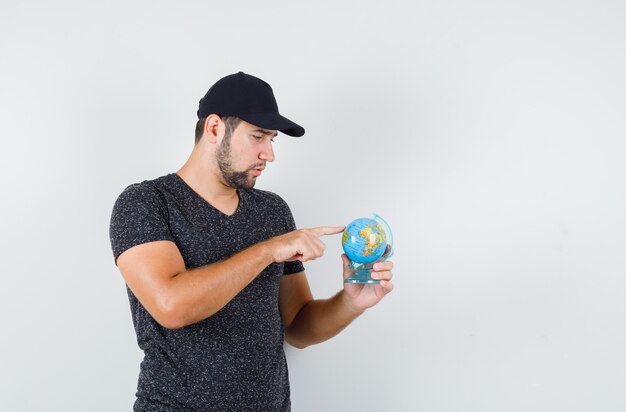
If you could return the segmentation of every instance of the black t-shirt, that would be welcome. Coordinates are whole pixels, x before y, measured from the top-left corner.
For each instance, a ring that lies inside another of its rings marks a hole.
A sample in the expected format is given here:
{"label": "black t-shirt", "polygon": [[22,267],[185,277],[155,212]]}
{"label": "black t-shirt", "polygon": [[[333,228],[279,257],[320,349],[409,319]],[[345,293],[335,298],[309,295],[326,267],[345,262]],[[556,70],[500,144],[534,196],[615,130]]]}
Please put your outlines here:
{"label": "black t-shirt", "polygon": [[[283,348],[284,334],[278,302],[280,276],[304,271],[302,262],[272,263],[245,288],[217,313],[197,323],[178,329],[168,329],[159,325],[143,307],[131,290],[127,288],[133,320],[139,346],[145,353],[140,369],[135,411],[290,411],[290,395],[287,365]],[[240,206],[232,216],[225,215],[200,197],[177,175],[173,173],[156,179],[128,186],[118,198],[111,217],[110,235],[114,258],[133,246],[157,240],[170,240],[178,246],[187,269],[204,266],[229,257],[241,250],[274,236],[295,230],[294,220],[287,204],[276,194],[255,189],[238,190]]]}

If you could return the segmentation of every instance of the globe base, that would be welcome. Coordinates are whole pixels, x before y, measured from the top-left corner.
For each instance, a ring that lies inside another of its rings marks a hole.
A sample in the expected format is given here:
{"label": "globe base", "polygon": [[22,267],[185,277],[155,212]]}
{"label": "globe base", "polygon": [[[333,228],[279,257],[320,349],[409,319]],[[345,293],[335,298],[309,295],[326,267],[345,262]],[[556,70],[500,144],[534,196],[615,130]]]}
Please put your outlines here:
{"label": "globe base", "polygon": [[360,268],[355,270],[355,272],[349,277],[344,279],[344,283],[372,284],[376,284],[380,283],[380,280],[374,279],[371,278],[371,268]]}

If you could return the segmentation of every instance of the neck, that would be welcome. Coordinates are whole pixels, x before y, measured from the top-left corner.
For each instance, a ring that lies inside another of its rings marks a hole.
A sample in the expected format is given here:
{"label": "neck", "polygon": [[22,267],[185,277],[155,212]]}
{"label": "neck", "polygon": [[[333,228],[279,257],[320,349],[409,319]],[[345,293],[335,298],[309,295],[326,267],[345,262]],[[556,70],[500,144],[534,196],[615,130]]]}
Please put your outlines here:
{"label": "neck", "polygon": [[217,207],[238,200],[237,190],[229,186],[222,181],[220,172],[214,158],[211,157],[207,150],[203,150],[197,145],[186,162],[176,173],[180,177],[197,193],[204,199],[211,204]]}

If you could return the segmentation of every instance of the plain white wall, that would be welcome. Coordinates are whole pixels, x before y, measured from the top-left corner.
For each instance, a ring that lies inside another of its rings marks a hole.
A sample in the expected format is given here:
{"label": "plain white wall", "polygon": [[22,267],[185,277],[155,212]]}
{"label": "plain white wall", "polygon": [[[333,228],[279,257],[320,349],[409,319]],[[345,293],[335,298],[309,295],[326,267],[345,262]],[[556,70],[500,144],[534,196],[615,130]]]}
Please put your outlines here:
{"label": "plain white wall", "polygon": [[[278,138],[276,159],[257,186],[281,194],[289,203],[300,227],[341,224],[372,213],[383,215],[394,229],[396,244],[395,292],[333,340],[303,351],[287,348],[294,411],[626,411],[626,330],[626,224],[625,207],[626,103],[626,5],[617,1],[412,1],[224,2],[124,1],[2,1],[0,13],[0,130],[2,283],[0,287],[0,409],[8,411],[130,411],[141,357],[136,343],[123,282],[111,257],[107,228],[113,201],[126,185],[177,170],[191,150],[197,103],[209,86],[222,76],[242,70],[266,79],[274,88],[282,112],[308,129],[304,139]],[[306,266],[315,296],[327,297],[341,288],[339,237],[329,239],[326,257]]]}

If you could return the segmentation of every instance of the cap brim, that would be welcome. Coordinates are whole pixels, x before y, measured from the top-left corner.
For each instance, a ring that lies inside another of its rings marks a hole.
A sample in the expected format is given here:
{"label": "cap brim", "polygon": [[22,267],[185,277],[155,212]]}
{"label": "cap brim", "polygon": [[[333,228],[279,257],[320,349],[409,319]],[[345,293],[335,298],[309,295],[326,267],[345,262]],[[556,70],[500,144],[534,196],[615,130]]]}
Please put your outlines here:
{"label": "cap brim", "polygon": [[270,130],[277,130],[292,137],[300,137],[305,134],[305,129],[294,122],[277,113],[257,113],[255,114],[250,114],[236,115],[240,118],[258,127]]}

